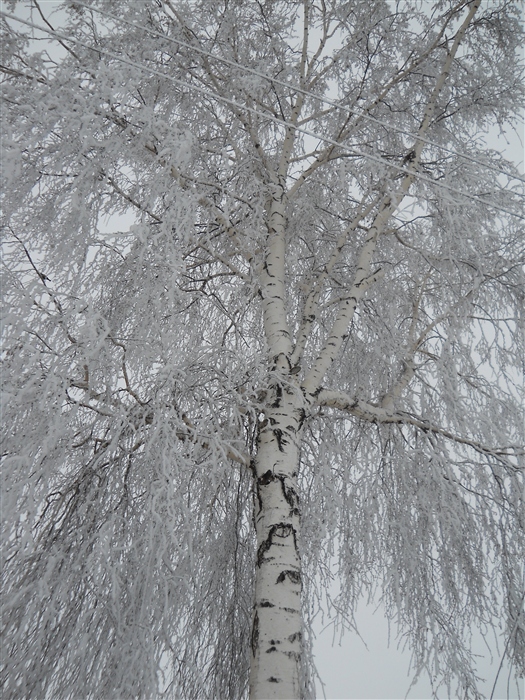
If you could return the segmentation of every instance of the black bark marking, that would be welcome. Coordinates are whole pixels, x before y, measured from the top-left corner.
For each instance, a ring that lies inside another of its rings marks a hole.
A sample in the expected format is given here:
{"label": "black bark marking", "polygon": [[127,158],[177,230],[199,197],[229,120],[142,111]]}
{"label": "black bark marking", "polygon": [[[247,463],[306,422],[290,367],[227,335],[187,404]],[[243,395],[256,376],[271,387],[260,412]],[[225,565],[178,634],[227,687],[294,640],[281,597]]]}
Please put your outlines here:
{"label": "black bark marking", "polygon": [[275,392],[276,396],[275,401],[270,405],[274,408],[276,408],[280,407],[283,392],[282,387],[279,383],[275,387]]}
{"label": "black bark marking", "polygon": [[[272,371],[276,370],[277,364],[278,362],[281,357],[284,357],[288,365],[288,369],[291,370],[292,366],[290,360],[290,358],[284,353],[279,353],[273,357],[273,366]],[[287,331],[283,330],[281,331],[284,336],[288,336],[289,335]]]}
{"label": "black bark marking", "polygon": [[275,480],[275,476],[271,470],[268,470],[268,471],[258,478],[258,484],[261,486],[265,486],[269,484],[273,481]]}
{"label": "black bark marking", "polygon": [[281,680],[274,677],[270,677],[269,676],[268,681],[273,683],[277,683],[281,682]]}
{"label": "black bark marking", "polygon": [[283,652],[284,654],[290,658],[295,658],[293,659],[299,660],[301,655],[299,653],[291,651],[287,651],[289,652]]}
{"label": "black bark marking", "polygon": [[260,567],[264,560],[264,556],[274,544],[273,539],[274,535],[278,537],[285,538],[292,534],[294,539],[294,546],[297,550],[297,539],[296,532],[292,525],[288,523],[279,523],[272,526],[269,531],[268,536],[261,544],[258,549],[257,556],[257,566]]}
{"label": "black bark marking", "polygon": [[258,549],[257,556],[257,565],[259,568],[262,564],[265,553],[270,549],[272,545],[273,529],[271,529],[269,534],[266,540],[262,542]]}
{"label": "black bark marking", "polygon": [[[290,507],[292,515],[300,515],[298,495],[294,488],[286,485],[286,481],[287,477],[283,475],[278,475],[269,470],[268,470],[257,479],[257,496],[259,504],[259,508],[261,511],[263,506],[260,488],[266,486],[280,480],[283,496]],[[295,472],[292,477],[296,476]]]}
{"label": "black bark marking", "polygon": [[287,523],[279,523],[272,527],[276,536],[281,538],[285,538],[292,534],[293,534],[295,539],[295,530],[292,525],[293,524]]}
{"label": "black bark marking", "polygon": [[278,583],[284,582],[287,577],[292,583],[301,585],[301,576],[300,572],[292,570],[283,570],[279,575],[276,581]]}
{"label": "black bark marking", "polygon": [[278,651],[276,650],[278,649],[274,646],[272,646],[266,650],[266,653],[270,653]]}
{"label": "black bark marking", "polygon": [[274,277],[274,275],[270,273],[268,265],[268,262],[265,260],[263,264],[263,268],[266,273],[267,273],[269,277]]}
{"label": "black bark marking", "polygon": [[289,636],[288,639],[291,643],[295,642],[297,640],[301,641],[302,639],[302,632],[296,632]]}
{"label": "black bark marking", "polygon": [[285,483],[285,477],[280,477],[282,487],[283,495],[285,499],[291,508],[294,514],[298,514],[298,497],[296,492],[293,487],[287,487]]}
{"label": "black bark marking", "polygon": [[288,445],[288,440],[287,440],[283,437],[284,433],[281,429],[277,428],[272,431],[276,439],[278,444],[278,448],[280,452],[285,452],[284,446]]}
{"label": "black bark marking", "polygon": [[263,508],[262,498],[261,496],[259,480],[257,480],[256,485],[256,492],[259,508],[259,512],[261,512]]}
{"label": "black bark marking", "polygon": [[[264,476],[259,478],[259,484],[266,485],[271,482],[267,475],[271,474],[271,481],[280,480],[283,496],[291,508],[293,514],[298,514],[297,508],[299,499],[295,489],[291,486],[286,486],[286,481],[287,477],[284,475],[277,475],[268,471]],[[260,480],[264,478],[267,479],[263,484]]]}
{"label": "black bark marking", "polygon": [[256,656],[256,652],[258,647],[259,641],[259,619],[258,614],[259,613],[255,612],[253,623],[251,639],[251,646],[253,655]]}

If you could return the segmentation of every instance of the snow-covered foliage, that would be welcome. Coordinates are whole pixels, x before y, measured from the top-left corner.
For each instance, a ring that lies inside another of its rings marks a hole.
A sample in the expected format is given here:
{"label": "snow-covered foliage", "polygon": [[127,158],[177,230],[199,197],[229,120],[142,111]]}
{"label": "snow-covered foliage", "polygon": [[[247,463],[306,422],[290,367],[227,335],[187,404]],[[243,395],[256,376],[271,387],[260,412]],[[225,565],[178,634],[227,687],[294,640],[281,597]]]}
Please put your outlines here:
{"label": "snow-covered foliage", "polygon": [[[279,577],[287,596],[302,590],[303,629],[289,654],[299,670],[298,698],[313,695],[310,618],[322,604],[349,621],[360,594],[378,585],[387,610],[413,649],[416,674],[425,673],[463,697],[477,697],[475,661],[469,653],[469,631],[499,618],[517,673],[525,673],[523,415],[523,181],[502,154],[486,146],[488,136],[515,124],[524,95],[517,52],[523,41],[518,5],[504,1],[369,2],[164,0],[40,3],[3,3],[3,251],[2,538],[3,543],[2,696],[8,698],[90,698],[246,698],[252,664],[252,697],[267,697],[252,663],[264,638],[254,599],[273,538],[292,533],[296,559]],[[324,600],[323,589],[336,572],[342,589],[336,601]],[[266,521],[282,507],[290,509],[290,523]]]}

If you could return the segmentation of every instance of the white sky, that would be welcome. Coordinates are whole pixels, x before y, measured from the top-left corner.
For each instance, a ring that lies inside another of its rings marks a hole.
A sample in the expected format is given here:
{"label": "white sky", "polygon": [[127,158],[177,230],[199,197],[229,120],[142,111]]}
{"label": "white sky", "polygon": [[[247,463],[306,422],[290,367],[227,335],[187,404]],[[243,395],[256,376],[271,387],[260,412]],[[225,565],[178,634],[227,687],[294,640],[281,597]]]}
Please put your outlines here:
{"label": "white sky", "polygon": [[[356,617],[359,630],[364,642],[355,634],[347,633],[340,644],[337,636],[333,645],[333,627],[329,627],[323,632],[320,624],[313,626],[318,637],[314,647],[318,671],[325,685],[324,690],[327,700],[401,700],[406,697],[410,700],[427,700],[432,697],[431,686],[428,678],[422,678],[408,693],[412,677],[409,673],[410,654],[397,649],[397,644],[393,634],[388,646],[388,625],[381,607],[374,615],[375,606],[368,606],[363,602],[358,609]],[[499,639],[499,654],[495,649],[495,643],[491,644],[494,656],[491,660],[480,634],[475,639],[475,652],[483,655],[478,664],[478,675],[486,679],[486,683],[480,684],[480,690],[486,698],[490,697],[500,662],[504,643]],[[509,668],[508,664],[504,664],[498,679],[494,700],[510,699],[517,700],[525,697],[523,678],[519,682]],[[317,688],[317,697],[322,699],[323,693],[319,682]],[[449,700],[445,690],[437,694],[443,700]]]}

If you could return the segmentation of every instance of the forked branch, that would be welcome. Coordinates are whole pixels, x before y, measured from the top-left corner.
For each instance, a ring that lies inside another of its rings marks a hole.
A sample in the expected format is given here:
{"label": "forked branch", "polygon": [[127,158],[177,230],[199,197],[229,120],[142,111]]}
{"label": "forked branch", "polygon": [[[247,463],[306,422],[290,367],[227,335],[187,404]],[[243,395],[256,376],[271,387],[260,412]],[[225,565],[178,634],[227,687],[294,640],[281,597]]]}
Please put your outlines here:
{"label": "forked branch", "polygon": [[455,37],[426,106],[411,155],[410,166],[397,191],[387,192],[370,228],[368,234],[359,254],[356,272],[349,296],[342,302],[333,325],[320,352],[303,385],[306,391],[311,394],[318,390],[324,377],[339,353],[355,313],[357,306],[375,278],[372,268],[372,262],[379,236],[384,234],[389,219],[398,208],[406,196],[415,177],[425,143],[421,138],[426,135],[436,108],[437,100],[448,78],[451,66],[463,38],[482,0],[474,0],[467,16],[463,22]]}

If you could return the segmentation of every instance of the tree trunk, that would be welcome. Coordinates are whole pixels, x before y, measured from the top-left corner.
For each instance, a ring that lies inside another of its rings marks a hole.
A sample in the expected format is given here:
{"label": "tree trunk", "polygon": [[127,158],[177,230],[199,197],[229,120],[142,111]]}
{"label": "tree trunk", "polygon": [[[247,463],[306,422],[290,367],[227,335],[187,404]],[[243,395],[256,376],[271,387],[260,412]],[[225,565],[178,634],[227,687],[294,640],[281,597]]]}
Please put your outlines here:
{"label": "tree trunk", "polygon": [[299,537],[300,517],[297,487],[300,435],[304,416],[303,399],[299,391],[278,385],[275,389],[272,405],[266,411],[265,420],[260,429],[257,455],[254,461],[256,485],[255,521],[258,547],[252,639],[252,659],[250,679],[250,700],[298,700],[302,695],[301,650],[302,646],[301,583],[301,566],[298,541]]}

